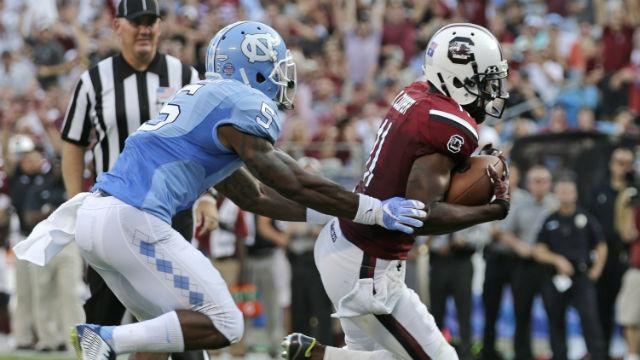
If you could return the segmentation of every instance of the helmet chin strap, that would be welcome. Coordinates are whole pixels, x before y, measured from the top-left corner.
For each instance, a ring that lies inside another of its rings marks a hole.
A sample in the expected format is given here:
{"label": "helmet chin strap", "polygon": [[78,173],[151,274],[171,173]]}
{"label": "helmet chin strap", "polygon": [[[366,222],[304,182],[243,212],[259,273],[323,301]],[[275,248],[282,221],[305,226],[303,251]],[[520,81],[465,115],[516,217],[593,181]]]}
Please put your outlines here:
{"label": "helmet chin strap", "polygon": [[460,105],[477,121],[475,122],[479,124],[483,122],[484,122],[486,115],[485,110],[485,106],[480,105],[481,98],[477,97],[475,101],[471,103],[464,105]]}

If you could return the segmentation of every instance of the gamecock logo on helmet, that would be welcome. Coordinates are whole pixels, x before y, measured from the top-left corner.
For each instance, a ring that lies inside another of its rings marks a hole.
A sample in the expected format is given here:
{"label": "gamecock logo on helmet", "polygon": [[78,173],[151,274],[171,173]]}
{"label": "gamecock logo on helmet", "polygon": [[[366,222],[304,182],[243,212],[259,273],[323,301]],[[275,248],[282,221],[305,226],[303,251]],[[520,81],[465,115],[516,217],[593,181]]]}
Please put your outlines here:
{"label": "gamecock logo on helmet", "polygon": [[468,38],[464,37],[455,37],[449,42],[448,53],[448,57],[453,63],[460,64],[467,64],[470,62],[475,60],[473,49],[474,44],[472,40]]}
{"label": "gamecock logo on helmet", "polygon": [[266,61],[276,61],[278,54],[274,48],[280,44],[280,38],[268,33],[260,33],[258,34],[247,34],[241,44],[241,51],[248,59],[250,63]]}

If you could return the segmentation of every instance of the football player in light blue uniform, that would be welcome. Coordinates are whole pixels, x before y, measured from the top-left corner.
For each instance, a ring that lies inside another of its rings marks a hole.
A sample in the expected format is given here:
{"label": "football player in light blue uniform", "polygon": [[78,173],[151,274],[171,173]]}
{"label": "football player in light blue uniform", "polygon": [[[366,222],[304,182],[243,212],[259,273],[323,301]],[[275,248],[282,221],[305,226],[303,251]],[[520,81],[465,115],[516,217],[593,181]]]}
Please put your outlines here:
{"label": "football player in light blue uniform", "polygon": [[282,130],[277,108],[291,109],[296,85],[295,65],[280,35],[269,26],[256,22],[238,22],[225,27],[211,40],[207,55],[207,80],[184,87],[164,106],[159,116],[145,123],[127,139],[124,150],[111,170],[99,176],[92,195],[83,200],[76,214],[75,237],[84,258],[103,278],[119,299],[142,322],[119,326],[78,325],[71,333],[79,359],[115,359],[116,354],[135,352],[171,353],[187,350],[221,348],[238,341],[243,333],[243,319],[220,275],[207,259],[170,227],[170,219],[176,212],[190,207],[199,195],[212,186],[246,210],[280,220],[322,222],[330,215],[350,218],[357,222],[411,233],[426,215],[420,202],[396,198],[384,201],[348,191],[328,180],[305,172],[288,155],[272,146]]}

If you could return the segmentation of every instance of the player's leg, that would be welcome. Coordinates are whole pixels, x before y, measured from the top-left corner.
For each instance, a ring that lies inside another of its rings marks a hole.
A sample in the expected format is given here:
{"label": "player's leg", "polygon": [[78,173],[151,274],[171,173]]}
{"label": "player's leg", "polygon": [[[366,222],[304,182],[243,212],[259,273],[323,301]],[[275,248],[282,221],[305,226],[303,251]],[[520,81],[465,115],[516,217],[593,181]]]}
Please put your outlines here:
{"label": "player's leg", "polygon": [[[357,247],[344,238],[336,221],[331,221],[323,230],[316,241],[315,254],[316,264],[320,272],[324,287],[332,302],[342,316],[341,320],[348,344],[346,349],[327,347],[306,346],[312,355],[324,351],[325,359],[359,358],[363,350],[374,350],[374,342],[383,347],[386,351],[376,351],[375,355],[381,358],[428,359],[457,359],[456,353],[446,341],[437,327],[434,320],[416,294],[404,285],[402,276],[403,262],[375,259],[365,254]],[[369,300],[385,300],[378,298],[367,298],[366,287],[368,277],[374,279],[374,286],[378,294],[386,293],[388,299],[397,299],[391,303],[384,304],[392,307],[390,314],[372,315],[373,309],[367,313]],[[295,359],[293,351],[299,348],[287,346],[285,352],[289,359]],[[355,289],[364,290],[353,293]],[[370,353],[365,359],[375,354]]]}
{"label": "player's leg", "polygon": [[407,289],[398,302],[396,307],[391,314],[377,315],[366,315],[341,320],[347,344],[346,348],[338,348],[315,343],[314,339],[295,338],[303,335],[295,334],[288,336],[284,342],[286,359],[303,359],[302,354],[308,352],[311,359],[336,360],[346,359],[357,360],[375,359],[379,360],[396,359],[425,359],[454,360],[458,359],[456,352],[446,341],[437,327],[433,318],[428,312],[426,307],[412,290]]}
{"label": "player's leg", "polygon": [[[172,228],[182,235],[185,240],[190,241],[193,237],[193,216],[192,209],[187,209],[175,214],[171,221]],[[174,353],[171,354],[171,360],[203,360],[208,359],[206,351],[190,351],[192,352]]]}
{"label": "player's leg", "polygon": [[163,352],[179,352],[185,349],[219,348],[238,340],[243,330],[242,317],[219,274],[207,259],[165,223],[154,217],[111,198],[97,198],[85,203],[77,216],[84,220],[78,223],[76,233],[83,256],[102,276],[118,297],[137,318],[149,320],[123,326],[99,328],[100,335],[109,339],[113,348],[119,353],[138,351]]}
{"label": "player's leg", "polygon": [[102,278],[92,267],[88,267],[86,271],[86,277],[91,296],[86,301],[83,306],[86,317],[86,322],[91,323],[105,325],[119,325],[124,315],[125,308],[113,293]]}

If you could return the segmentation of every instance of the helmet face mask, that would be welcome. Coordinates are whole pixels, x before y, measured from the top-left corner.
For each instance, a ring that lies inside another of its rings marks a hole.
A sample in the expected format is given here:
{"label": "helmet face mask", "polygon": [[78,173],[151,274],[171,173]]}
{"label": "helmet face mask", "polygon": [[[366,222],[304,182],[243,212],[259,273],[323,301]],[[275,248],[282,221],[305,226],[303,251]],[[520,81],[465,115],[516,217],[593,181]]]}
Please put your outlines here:
{"label": "helmet face mask", "polygon": [[296,67],[290,53],[279,34],[272,28],[262,23],[251,21],[242,21],[227,26],[218,32],[210,42],[207,52],[206,71],[206,78],[235,79],[262,92],[271,99],[277,102],[280,107],[289,109],[293,107],[296,87]]}
{"label": "helmet face mask", "polygon": [[296,90],[297,76],[296,65],[289,50],[287,50],[285,58],[282,59],[277,62],[268,78],[280,87],[277,95],[277,102],[286,109],[292,109]]}
{"label": "helmet face mask", "polygon": [[484,119],[484,115],[495,117],[500,117],[503,113],[506,100],[509,96],[506,90],[506,79],[508,71],[507,62],[503,58],[500,46],[496,38],[486,29],[480,26],[465,23],[448,25],[437,31],[431,39],[427,48],[425,56],[425,64],[423,69],[428,82],[441,93],[452,98],[480,122]]}

